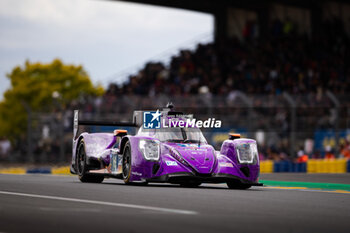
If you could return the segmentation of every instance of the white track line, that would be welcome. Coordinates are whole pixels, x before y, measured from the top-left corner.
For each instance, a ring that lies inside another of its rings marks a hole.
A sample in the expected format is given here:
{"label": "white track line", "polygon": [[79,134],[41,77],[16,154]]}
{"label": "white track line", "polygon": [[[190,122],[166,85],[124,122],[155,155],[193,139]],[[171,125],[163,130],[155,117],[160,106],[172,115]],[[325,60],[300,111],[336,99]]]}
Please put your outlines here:
{"label": "white track line", "polygon": [[46,199],[74,202],[92,204],[111,206],[129,208],[146,210],[150,210],[164,212],[179,214],[183,214],[192,215],[198,214],[198,213],[194,211],[175,209],[156,207],[140,205],[131,204],[119,203],[109,202],[99,201],[89,200],[83,199],[69,198],[54,196],[40,195],[34,194],[20,193],[14,192],[0,191],[0,194],[19,196],[30,197]]}

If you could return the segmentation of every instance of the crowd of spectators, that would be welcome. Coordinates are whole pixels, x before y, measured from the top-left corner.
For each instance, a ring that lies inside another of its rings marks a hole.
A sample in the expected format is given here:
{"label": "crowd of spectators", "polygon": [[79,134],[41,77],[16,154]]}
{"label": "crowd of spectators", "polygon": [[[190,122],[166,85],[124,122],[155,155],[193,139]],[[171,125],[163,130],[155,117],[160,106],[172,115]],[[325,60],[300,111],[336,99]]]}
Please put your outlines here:
{"label": "crowd of spectators", "polygon": [[325,146],[323,154],[320,150],[314,150],[308,153],[302,147],[297,151],[295,156],[288,156],[288,148],[271,146],[270,147],[262,145],[259,146],[259,158],[261,161],[265,160],[284,161],[305,162],[309,159],[329,159],[344,158],[350,160],[350,142],[347,139],[340,143],[338,152],[329,146]]}
{"label": "crowd of spectators", "polygon": [[[186,98],[185,104],[189,105],[192,96],[221,98],[229,102],[235,98],[240,91],[252,97],[256,116],[253,128],[278,132],[270,138],[277,138],[266,149],[266,154],[270,156],[286,157],[289,151],[290,115],[286,105],[279,109],[279,98],[284,91],[294,96],[298,106],[297,111],[298,119],[296,123],[298,131],[304,133],[304,138],[312,138],[315,129],[323,129],[334,128],[337,121],[345,118],[340,117],[336,118],[333,102],[325,95],[328,90],[338,96],[346,96],[350,89],[350,42],[342,21],[335,18],[323,22],[321,26],[323,31],[319,34],[311,36],[305,33],[298,33],[298,26],[289,19],[283,22],[277,19],[271,22],[269,36],[262,38],[258,36],[256,23],[252,21],[248,22],[242,31],[242,39],[234,38],[218,43],[198,44],[196,50],[181,50],[178,55],[172,57],[169,65],[158,62],[149,62],[137,73],[129,77],[128,81],[121,85],[111,83],[103,99],[104,107],[108,106],[105,112],[110,112],[113,106],[118,107],[114,102],[122,97],[130,99],[129,104],[144,98],[159,98],[166,96]],[[247,112],[236,109],[234,114],[230,114],[230,119],[246,119]],[[339,114],[347,114],[346,108]],[[223,108],[217,108],[217,114]],[[341,149],[333,148],[334,152]],[[128,106],[121,106],[122,110]]]}
{"label": "crowd of spectators", "polygon": [[144,68],[134,75],[130,76],[128,81],[120,86],[111,84],[107,91],[107,95],[132,94],[146,96],[153,96],[161,94],[174,95],[195,95],[205,91],[215,95],[227,95],[234,90],[239,90],[249,94],[272,94],[277,95],[284,91],[294,94],[305,94],[312,93],[319,94],[325,90],[330,90],[334,93],[344,94],[350,91],[349,39],[345,32],[344,26],[340,20],[335,19],[323,22],[323,35],[313,37],[303,34],[297,34],[290,22],[281,23],[278,19],[272,23],[270,37],[262,39],[250,36],[249,29],[244,29],[244,41],[233,38],[218,45],[212,43],[208,44],[199,44],[194,51],[182,50],[178,56],[173,56],[168,67],[160,62],[151,62],[146,64]]}

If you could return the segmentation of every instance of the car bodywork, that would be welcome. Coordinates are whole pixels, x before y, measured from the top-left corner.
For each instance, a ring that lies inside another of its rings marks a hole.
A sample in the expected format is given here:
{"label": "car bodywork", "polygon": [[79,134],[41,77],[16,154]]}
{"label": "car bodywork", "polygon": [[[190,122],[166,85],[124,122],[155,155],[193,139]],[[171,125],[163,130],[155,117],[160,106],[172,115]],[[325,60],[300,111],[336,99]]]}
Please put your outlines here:
{"label": "car bodywork", "polygon": [[[161,133],[173,133],[180,128],[163,130],[145,130],[142,125],[142,111],[134,111],[133,122],[96,122],[79,120],[79,110],[74,111],[74,131],[71,173],[76,174],[82,173],[78,168],[82,160],[78,154],[83,147],[85,154],[85,164],[84,173],[93,176],[111,177],[123,179],[126,183],[143,182],[164,182],[180,184],[222,183],[227,182],[230,187],[243,187],[248,188],[253,185],[263,185],[258,183],[259,171],[259,162],[257,148],[255,140],[242,138],[238,135],[232,134],[222,144],[220,151],[216,151],[213,146],[207,143],[200,130],[196,128],[188,129],[188,135],[196,135],[197,140],[167,140],[162,140]],[[135,127],[139,129],[135,135],[128,135],[126,131],[121,129],[116,130],[112,133],[89,133],[85,132],[78,135],[79,125],[103,125],[123,127]],[[160,112],[164,118],[171,116],[172,109],[164,109]],[[185,132],[181,128],[182,135]],[[128,168],[127,173],[124,171]]]}

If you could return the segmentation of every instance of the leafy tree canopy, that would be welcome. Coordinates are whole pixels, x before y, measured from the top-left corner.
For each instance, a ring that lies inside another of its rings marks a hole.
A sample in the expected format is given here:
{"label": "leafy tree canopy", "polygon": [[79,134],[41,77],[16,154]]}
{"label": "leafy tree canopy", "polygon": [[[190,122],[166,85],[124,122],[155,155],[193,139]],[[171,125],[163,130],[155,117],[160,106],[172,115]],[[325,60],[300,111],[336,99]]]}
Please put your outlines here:
{"label": "leafy tree canopy", "polygon": [[93,85],[87,73],[82,66],[68,65],[62,63],[59,59],[55,59],[52,63],[47,64],[37,63],[32,63],[26,61],[24,67],[16,66],[7,76],[11,82],[11,88],[5,92],[4,99],[0,104],[0,137],[5,137],[12,140],[26,132],[27,116],[25,105],[29,106],[32,112],[48,112],[53,110],[55,105],[55,101],[63,106],[80,97],[87,96],[98,96],[104,93],[103,87]]}

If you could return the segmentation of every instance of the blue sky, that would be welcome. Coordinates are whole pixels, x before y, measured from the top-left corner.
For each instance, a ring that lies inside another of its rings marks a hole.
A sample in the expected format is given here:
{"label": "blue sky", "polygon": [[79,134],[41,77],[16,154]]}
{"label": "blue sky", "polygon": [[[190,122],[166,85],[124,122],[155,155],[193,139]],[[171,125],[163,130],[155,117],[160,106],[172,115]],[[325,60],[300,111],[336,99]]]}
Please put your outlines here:
{"label": "blue sky", "polygon": [[140,68],[146,62],[152,60],[159,60],[166,61],[181,48],[190,48],[199,42],[207,42],[212,40],[213,26],[213,19],[211,15],[176,9],[113,1],[85,0],[0,0],[0,99],[2,99],[4,91],[11,86],[5,74],[10,72],[15,65],[23,65],[26,59],[32,62],[49,62],[56,58],[62,59],[65,63],[82,64],[88,72],[94,83],[100,83],[105,86],[111,81],[121,82],[124,77]]}

